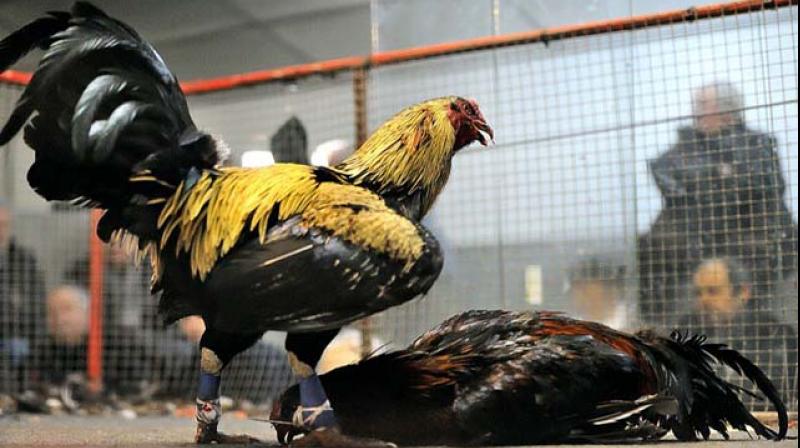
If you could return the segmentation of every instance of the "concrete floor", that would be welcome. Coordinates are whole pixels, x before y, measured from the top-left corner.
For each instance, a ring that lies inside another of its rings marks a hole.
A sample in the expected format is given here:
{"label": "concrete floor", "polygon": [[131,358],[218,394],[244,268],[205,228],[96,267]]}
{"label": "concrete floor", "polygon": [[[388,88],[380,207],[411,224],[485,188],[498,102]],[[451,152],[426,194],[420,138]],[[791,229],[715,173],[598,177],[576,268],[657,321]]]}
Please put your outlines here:
{"label": "concrete floor", "polygon": [[[86,417],[23,415],[0,417],[0,447],[39,447],[60,446],[103,447],[193,447],[192,439],[194,428],[193,419],[168,417],[142,417],[134,419],[125,419],[118,417]],[[265,441],[268,446],[278,446],[271,425],[261,422],[239,419],[224,419],[220,429],[232,433],[245,433]],[[798,447],[797,440],[784,441],[780,443],[765,445],[770,442],[748,440],[747,434],[737,434],[732,442],[718,441],[706,442],[691,445],[697,448],[747,448],[751,447],[770,448],[781,448]],[[652,444],[661,448],[687,445],[675,442],[664,441]]]}

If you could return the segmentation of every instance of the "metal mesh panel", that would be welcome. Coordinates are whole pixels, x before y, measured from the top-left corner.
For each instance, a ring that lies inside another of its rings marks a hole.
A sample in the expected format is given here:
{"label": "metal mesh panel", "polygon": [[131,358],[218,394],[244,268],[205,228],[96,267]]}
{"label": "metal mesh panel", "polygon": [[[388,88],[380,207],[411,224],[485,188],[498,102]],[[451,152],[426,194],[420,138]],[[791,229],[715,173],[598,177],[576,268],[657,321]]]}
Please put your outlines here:
{"label": "metal mesh panel", "polygon": [[[499,259],[501,252],[498,241],[501,220],[499,171],[485,169],[495,165],[499,152],[468,149],[454,158],[450,181],[434,208],[423,222],[436,234],[442,245],[445,258],[445,267],[429,298],[392,309],[377,318],[375,326],[382,342],[402,346],[415,336],[457,311],[470,307],[477,308],[498,307],[502,305],[501,277]],[[368,116],[370,120],[370,130],[409,104],[433,97],[455,94],[479,99],[484,114],[492,121],[495,116],[494,100],[495,76],[491,54],[483,52],[468,54],[431,61],[423,61],[372,70],[369,81]],[[473,283],[465,279],[479,279]],[[477,253],[473,248],[481,248]]]}
{"label": "metal mesh panel", "polygon": [[334,139],[346,140],[352,146],[355,133],[355,116],[352,89],[352,76],[348,73],[342,73],[332,78],[308,79],[295,82],[278,83],[200,96],[190,97],[190,107],[194,119],[201,128],[221,136],[232,150],[231,163],[240,165],[242,152],[250,150],[269,150],[271,145],[270,139],[290,117],[298,117],[306,131],[308,155],[319,145]]}
{"label": "metal mesh panel", "polygon": [[[52,207],[30,191],[24,176],[34,156],[18,136],[2,149],[2,190],[0,210],[0,322],[0,393],[17,393],[27,389],[32,389],[61,375],[66,364],[76,367],[76,372],[84,372],[86,364],[84,340],[88,324],[88,297],[82,292],[68,299],[56,289],[64,283],[64,274],[70,265],[87,254],[88,227],[88,213],[68,207]],[[0,86],[0,119],[5,120],[23,89],[13,86]],[[56,346],[66,350],[55,350]]]}
{"label": "metal mesh panel", "polygon": [[[14,222],[12,232],[19,256],[10,261],[4,256],[0,265],[0,284],[3,288],[0,303],[0,370],[0,393],[16,394],[32,389],[37,396],[28,397],[36,404],[50,393],[44,385],[70,384],[75,391],[86,389],[87,347],[89,320],[89,246],[90,224],[87,212],[64,204],[48,205],[29,190],[24,174],[32,160],[32,153],[17,137],[3,153],[3,190]],[[194,397],[199,363],[197,343],[203,327],[199,318],[189,318],[165,329],[157,315],[157,299],[149,295],[149,266],[138,266],[120,247],[106,245],[103,249],[102,373],[105,392],[126,399],[140,400],[151,397],[190,399]],[[242,154],[249,150],[268,150],[272,144],[285,145],[288,140],[276,138],[280,127],[293,116],[305,130],[306,162],[311,151],[321,143],[334,139],[349,141],[351,146],[354,139],[352,81],[348,73],[335,78],[251,88],[193,98],[191,106],[197,125],[212,132],[223,135],[232,148],[231,164],[240,164]],[[292,378],[280,334],[269,334],[266,339],[238,356],[226,370],[223,394],[232,398],[266,403],[291,384]],[[0,119],[6,118],[22,89],[2,85]],[[272,147],[276,159],[286,155]]]}
{"label": "metal mesh panel", "polygon": [[637,188],[637,254],[639,281],[639,310],[644,321],[660,327],[675,327],[703,333],[742,350],[764,368],[790,399],[796,391],[797,269],[797,84],[796,7],[718,19],[672,25],[633,32],[632,63],[633,83],[631,87]]}
{"label": "metal mesh panel", "polygon": [[[608,33],[450,56],[371,70],[369,112],[371,128],[403,106],[428,97],[449,94],[475,97],[497,131],[497,145],[489,150],[471,149],[456,156],[450,182],[426,222],[445,245],[446,270],[427,298],[383,313],[375,327],[385,341],[402,345],[447,315],[469,308],[557,309],[631,330],[643,326],[706,333],[713,340],[731,344],[759,363],[773,377],[793,407],[796,381],[797,134],[796,7],[714,19],[681,22],[629,32]],[[701,87],[711,84],[721,104],[734,101],[730,116],[742,119],[702,133],[697,128],[715,120],[713,112],[693,105]],[[728,291],[724,297],[706,297],[721,287]],[[715,278],[707,272],[709,265],[722,272]]]}
{"label": "metal mesh panel", "polygon": [[[449,184],[425,222],[442,243],[446,259],[444,271],[428,297],[372,317],[373,344],[403,345],[449,315],[469,308],[556,309],[630,330],[643,326],[708,333],[712,340],[730,343],[764,367],[796,410],[797,324],[797,7],[790,7],[719,18],[677,22],[640,29],[485,50],[368,69],[366,114],[370,131],[406,105],[431,97],[454,94],[476,98],[498,137],[494,148],[469,148],[456,156]],[[31,155],[17,139],[2,156],[2,188],[15,216],[14,235],[36,255],[44,286],[35,303],[32,336],[26,335],[11,308],[14,297],[5,293],[0,304],[2,391],[21,391],[34,376],[20,367],[21,339],[29,339],[28,368],[49,375],[86,365],[85,350],[45,349],[54,332],[48,325],[47,297],[67,283],[86,289],[89,221],[85,212],[66,209],[54,211],[33,196],[23,180]],[[321,144],[335,139],[354,143],[356,110],[352,75],[347,74],[246,88],[189,98],[192,113],[199,126],[224,137],[233,150],[231,162],[238,165],[246,151],[271,149],[280,158],[272,139],[292,116],[302,123],[306,156]],[[192,397],[197,369],[196,320],[163,330],[155,315],[155,300],[146,295],[146,271],[106,259],[104,376],[109,389],[121,393]],[[268,334],[264,341],[236,359],[224,378],[223,395],[268,401],[289,379],[280,335]],[[20,89],[0,86],[0,119],[6,116]],[[0,284],[21,287],[25,282],[18,275],[0,272]],[[82,309],[86,297],[62,301]]]}

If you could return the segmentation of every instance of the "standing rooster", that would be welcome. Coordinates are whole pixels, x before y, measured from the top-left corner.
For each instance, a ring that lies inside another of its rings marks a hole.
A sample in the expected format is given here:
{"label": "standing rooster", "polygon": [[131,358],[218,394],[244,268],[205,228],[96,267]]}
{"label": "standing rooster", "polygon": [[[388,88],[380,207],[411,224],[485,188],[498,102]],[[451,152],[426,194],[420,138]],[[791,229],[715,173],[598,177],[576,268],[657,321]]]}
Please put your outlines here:
{"label": "standing rooster", "polygon": [[195,127],[179,84],[157,53],[134,30],[87,3],[78,2],[70,12],[56,12],[32,22],[0,42],[0,70],[4,70],[37,45],[46,52],[0,135],[0,144],[6,143],[25,125],[25,142],[37,153],[27,181],[44,199],[72,201],[106,210],[96,230],[103,241],[119,235],[128,239],[154,266],[153,290],[162,292],[160,309],[168,322],[193,314],[202,316],[207,328],[201,339],[201,373],[198,402],[196,442],[243,441],[218,433],[220,373],[236,354],[251,346],[268,330],[287,330],[286,346],[293,369],[298,376],[303,428],[313,431],[305,443],[349,444],[337,430],[336,419],[314,369],[324,348],[344,324],[407,301],[427,292],[442,268],[442,257],[436,239],[419,223],[447,182],[453,154],[476,139],[485,145],[492,132],[475,103],[455,96],[432,100],[408,108],[386,122],[351,157],[334,169],[282,163],[263,169],[219,168],[225,145]]}
{"label": "standing rooster", "polygon": [[[365,437],[374,437],[404,445],[517,445],[576,442],[617,442],[660,438],[671,430],[679,440],[696,440],[698,434],[707,439],[712,428],[727,438],[727,426],[742,430],[750,428],[759,436],[776,440],[787,436],[787,412],[772,383],[760,370],[739,353],[720,344],[706,343],[702,337],[660,337],[649,333],[625,334],[600,324],[567,318],[559,314],[542,312],[470,311],[453,317],[418,338],[407,349],[369,358],[358,364],[340,368],[321,376],[344,433]],[[752,381],[778,410],[780,428],[777,433],[761,423],[748,412],[738,396],[745,391],[721,379],[711,367],[716,363],[725,365]],[[300,416],[297,386],[287,390],[275,405],[271,416],[282,442],[304,431],[290,424]]]}

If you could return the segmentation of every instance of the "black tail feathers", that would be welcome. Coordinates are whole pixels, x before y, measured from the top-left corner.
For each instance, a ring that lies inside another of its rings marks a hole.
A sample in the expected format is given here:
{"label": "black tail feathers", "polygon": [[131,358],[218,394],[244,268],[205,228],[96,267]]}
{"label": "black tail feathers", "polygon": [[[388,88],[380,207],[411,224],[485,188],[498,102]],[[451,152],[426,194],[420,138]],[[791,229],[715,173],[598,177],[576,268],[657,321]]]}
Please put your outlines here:
{"label": "black tail feathers", "polygon": [[[69,24],[70,14],[65,12],[51,12],[46,16],[35,20],[0,41],[0,72],[4,71],[36,47],[47,49],[50,44],[52,36],[66,29]],[[21,128],[33,110],[33,105],[28,102],[20,102],[5,125],[0,132],[0,145],[6,144]]]}
{"label": "black tail feathers", "polygon": [[[212,168],[221,161],[222,151],[216,140],[196,128],[189,114],[185,98],[175,77],[152,46],[142,39],[131,27],[110,17],[89,3],[77,2],[69,12],[55,12],[26,25],[0,42],[0,70],[4,70],[36,46],[46,51],[0,134],[0,144],[7,142],[25,126],[25,141],[36,153],[35,161],[28,173],[28,181],[40,195],[49,200],[71,200],[84,205],[104,208],[110,211],[106,234],[124,226],[153,227],[148,223],[127,223],[125,208],[132,206],[158,209],[158,202],[171,193],[192,169],[201,170]],[[137,182],[130,182],[131,176],[140,176]]]}
{"label": "black tail feathers", "polygon": [[[737,351],[722,344],[708,343],[704,336],[687,336],[676,331],[668,338],[643,335],[652,349],[656,358],[671,378],[667,385],[671,395],[678,398],[680,407],[678,415],[668,419],[668,425],[679,440],[696,440],[698,434],[707,440],[712,429],[728,439],[728,426],[743,431],[753,430],[759,436],[772,440],[780,440],[786,437],[788,426],[787,410],[775,387],[763,371]],[[772,404],[779,417],[779,427],[777,432],[761,423],[742,402],[743,395],[760,396],[724,380],[714,370],[713,365],[724,365],[750,381]]]}
{"label": "black tail feathers", "polygon": [[652,416],[659,415],[673,415],[677,413],[678,403],[674,397],[656,394],[642,397],[633,401],[614,401],[601,404],[594,409],[592,414],[580,416],[584,423],[573,429],[568,436],[569,440],[575,442],[605,443],[626,442],[633,440],[656,440],[661,438],[669,431]]}
{"label": "black tail feathers", "polygon": [[55,34],[67,28],[70,14],[63,12],[50,12],[47,16],[37,19],[21,28],[4,39],[0,43],[0,72],[4,71],[33,49],[37,47],[45,49],[49,46],[49,38]]}
{"label": "black tail feathers", "polygon": [[748,414],[748,425],[752,426],[758,434],[771,439],[780,440],[785,438],[788,430],[788,415],[786,407],[779,393],[772,382],[761,369],[736,350],[722,344],[705,343],[701,345],[702,349],[713,357],[717,362],[727,366],[753,383],[772,405],[778,415],[778,424],[779,428],[777,433],[771,429],[765,426]]}

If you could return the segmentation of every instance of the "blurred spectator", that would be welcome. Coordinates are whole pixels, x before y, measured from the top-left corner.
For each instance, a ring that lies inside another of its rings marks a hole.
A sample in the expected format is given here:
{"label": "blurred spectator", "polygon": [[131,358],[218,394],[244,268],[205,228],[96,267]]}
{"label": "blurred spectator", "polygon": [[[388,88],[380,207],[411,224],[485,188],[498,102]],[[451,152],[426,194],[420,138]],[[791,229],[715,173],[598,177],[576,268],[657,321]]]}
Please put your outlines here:
{"label": "blurred spectator", "polygon": [[640,307],[643,318],[674,315],[681,286],[687,281],[690,267],[703,258],[725,256],[745,258],[763,268],[755,272],[753,296],[761,298],[771,298],[773,285],[797,268],[797,228],[784,202],[785,184],[781,171],[774,137],[750,128],[744,122],[742,97],[733,85],[723,81],[701,87],[695,92],[693,102],[694,126],[678,129],[678,142],[664,154],[650,162],[650,170],[664,199],[664,207],[647,234],[639,238],[639,260],[641,283]]}
{"label": "blurred spectator", "polygon": [[[149,266],[145,262],[140,266],[136,266],[132,257],[122,245],[117,243],[112,243],[104,246],[103,293],[103,316],[104,332],[111,334],[121,330],[137,331],[143,329],[152,329],[160,327],[157,316],[157,299],[150,294],[150,277]],[[89,279],[89,258],[82,258],[74,263],[64,274],[64,283],[88,289]]]}
{"label": "blurred spectator", "polygon": [[784,279],[778,287],[778,304],[772,309],[779,310],[778,317],[783,323],[792,326],[797,333],[798,329],[798,276],[796,272]]}
{"label": "blurred spectator", "polygon": [[86,372],[86,343],[89,325],[89,300],[85,290],[72,286],[63,286],[55,289],[47,296],[47,338],[36,358],[37,375],[39,380],[49,384],[62,384],[70,373]]}
{"label": "blurred spectator", "polygon": [[692,282],[695,295],[694,310],[680,319],[679,330],[705,334],[711,341],[725,343],[742,351],[758,365],[764,369],[784,394],[794,389],[797,359],[797,335],[791,327],[780,323],[777,318],[768,312],[753,307],[752,294],[752,278],[749,271],[734,258],[716,258],[703,261],[694,273]]}
{"label": "blurred spectator", "polygon": [[[246,399],[256,403],[267,403],[278,397],[294,380],[286,353],[283,349],[264,341],[260,341],[237,357],[226,367],[222,390],[224,396],[239,400]],[[179,321],[177,326],[167,329],[165,335],[158,345],[159,355],[163,362],[162,369],[158,376],[161,380],[159,391],[160,396],[170,398],[194,399],[197,389],[197,383],[199,359],[199,340],[205,330],[204,320],[197,316],[190,316]]]}
{"label": "blurred spectator", "polygon": [[[104,381],[108,389],[123,395],[139,392],[154,382],[158,392],[163,397],[192,399],[196,392],[197,368],[199,361],[198,343],[205,329],[202,319],[197,316],[187,317],[174,326],[164,328],[157,314],[157,298],[151,296],[149,289],[149,271],[143,266],[138,268],[121,244],[108,244],[104,251],[105,261],[103,273],[103,309]],[[269,401],[283,391],[292,381],[291,371],[284,351],[264,342],[260,342],[238,357],[227,367],[224,388],[225,395],[235,398],[246,398],[255,401]],[[66,283],[84,288],[88,286],[88,259],[81,259],[65,275]],[[52,350],[63,350],[63,346],[51,345]],[[80,369],[85,370],[85,362]]]}
{"label": "blurred spectator", "polygon": [[616,264],[611,261],[593,258],[580,262],[570,270],[568,276],[570,297],[576,313],[580,318],[599,322],[616,329],[622,329],[631,328],[632,322],[625,294],[625,267]]}
{"label": "blurred spectator", "polygon": [[300,120],[296,117],[290,117],[276,132],[271,138],[270,145],[270,149],[276,163],[288,163],[309,164],[307,136],[305,128]]}
{"label": "blurred spectator", "polygon": [[[75,286],[69,285],[55,288],[47,297],[47,339],[35,357],[35,378],[46,384],[62,385],[71,373],[86,373],[89,320],[89,299],[86,290]],[[123,335],[117,333],[103,334],[103,379],[105,392],[127,396],[139,394],[152,379],[157,364],[152,352],[143,345],[140,336],[133,332],[129,332]]]}
{"label": "blurred spectator", "polygon": [[21,379],[25,361],[32,351],[37,337],[43,334],[44,326],[44,282],[35,257],[32,251],[16,242],[12,236],[13,213],[4,203],[0,201],[0,376],[6,378]]}
{"label": "blurred spectator", "polygon": [[76,287],[64,286],[51,291],[47,298],[47,325],[48,335],[54,342],[65,345],[73,346],[82,342],[88,333],[89,323],[89,300],[84,290]]}
{"label": "blurred spectator", "polygon": [[[150,295],[149,274],[146,268],[137,268],[131,256],[121,244],[113,243],[104,246],[102,339],[103,343],[103,364],[104,386],[110,391],[123,395],[138,394],[153,378],[159,362],[154,348],[159,336],[157,316],[157,300]],[[85,295],[89,282],[89,259],[85,258],[76,262],[64,275],[64,285],[67,291],[81,290]],[[51,344],[49,348],[56,352],[64,349],[63,344]]]}

